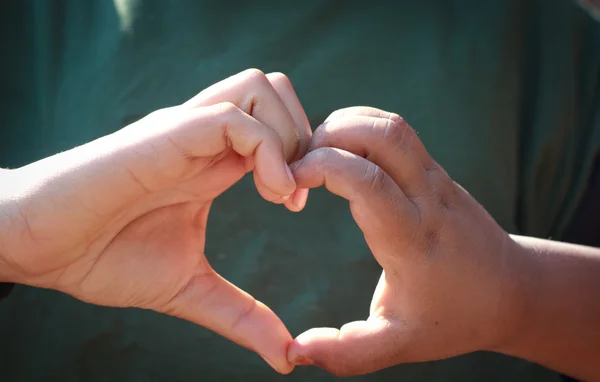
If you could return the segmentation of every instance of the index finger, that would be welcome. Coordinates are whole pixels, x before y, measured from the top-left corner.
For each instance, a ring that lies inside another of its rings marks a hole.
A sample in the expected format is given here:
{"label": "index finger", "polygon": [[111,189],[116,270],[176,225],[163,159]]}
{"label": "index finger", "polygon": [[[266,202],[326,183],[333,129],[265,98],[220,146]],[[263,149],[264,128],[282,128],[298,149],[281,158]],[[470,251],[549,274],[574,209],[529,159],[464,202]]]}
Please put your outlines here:
{"label": "index finger", "polygon": [[[295,92],[292,84],[288,77],[281,73],[269,73],[267,77],[286,106],[297,126],[299,134],[299,148],[296,155],[295,160],[301,159],[307,152],[312,136],[312,131],[306,114]],[[303,209],[307,201],[309,189],[296,189],[290,200],[285,200],[284,204],[290,211],[297,212]]]}
{"label": "index finger", "polygon": [[296,125],[299,136],[299,146],[294,160],[299,160],[305,155],[308,149],[312,135],[311,127],[307,116],[297,96],[290,79],[282,73],[269,73],[266,76],[285,105]]}
{"label": "index finger", "polygon": [[298,188],[316,188],[324,185],[328,191],[349,201],[352,214],[357,224],[363,233],[367,242],[377,259],[382,265],[386,260],[382,256],[396,256],[394,239],[406,234],[410,237],[418,222],[418,211],[415,206],[389,176],[377,165],[353,153],[335,148],[326,147],[317,149],[308,153],[303,159],[290,165]]}
{"label": "index finger", "polygon": [[294,159],[299,149],[300,137],[299,129],[290,112],[264,73],[257,69],[249,69],[228,78],[204,90],[194,97],[183,104],[185,106],[194,107],[209,106],[220,103],[229,102],[234,104],[240,109],[276,132],[281,140],[285,159],[289,163]]}

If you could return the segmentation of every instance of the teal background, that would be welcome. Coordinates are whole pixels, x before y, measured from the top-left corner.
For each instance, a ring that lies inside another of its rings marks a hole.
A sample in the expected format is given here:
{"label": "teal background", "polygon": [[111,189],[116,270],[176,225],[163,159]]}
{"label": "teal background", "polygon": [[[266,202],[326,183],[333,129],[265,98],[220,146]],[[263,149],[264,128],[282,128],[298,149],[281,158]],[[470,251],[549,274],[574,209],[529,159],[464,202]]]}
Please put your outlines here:
{"label": "teal background", "polygon": [[[400,113],[416,128],[431,154],[510,232],[536,236],[560,238],[585,188],[593,158],[600,148],[600,25],[570,0],[474,0],[265,2],[217,1],[70,1],[5,1],[0,17],[2,59],[0,63],[0,166],[14,168],[103,136],[156,109],[181,103],[212,83],[250,67],[289,74],[314,129],[335,109],[356,105],[368,105]],[[151,312],[91,306],[52,291],[18,287],[0,305],[0,367],[5,381],[53,380],[194,381],[332,380],[317,369],[301,368],[288,377],[278,376],[257,356],[195,325]],[[311,193],[306,210],[296,215],[260,199],[249,177],[218,198],[209,217],[207,256],[217,271],[273,308],[294,335],[314,326],[339,326],[348,321],[365,318],[381,270],[372,257],[343,200],[321,190]],[[351,381],[558,381],[558,375],[535,365],[496,354],[476,353],[448,360],[400,366]]]}

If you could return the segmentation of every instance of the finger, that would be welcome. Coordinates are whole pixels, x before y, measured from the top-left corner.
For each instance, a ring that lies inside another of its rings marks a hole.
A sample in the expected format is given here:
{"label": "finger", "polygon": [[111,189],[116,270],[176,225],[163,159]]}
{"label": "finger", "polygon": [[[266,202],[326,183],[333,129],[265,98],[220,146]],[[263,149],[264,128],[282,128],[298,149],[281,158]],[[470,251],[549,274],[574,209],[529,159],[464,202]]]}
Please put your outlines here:
{"label": "finger", "polygon": [[289,200],[293,197],[293,193],[289,195],[283,195],[285,196],[280,195],[275,192],[270,190],[264,183],[259,175],[259,171],[253,171],[253,176],[256,188],[260,195],[266,200],[276,204],[281,204]]}
{"label": "finger", "polygon": [[185,103],[183,106],[196,107],[208,106],[225,102],[233,103],[239,108],[276,132],[281,140],[286,161],[290,161],[295,157],[299,147],[299,132],[295,122],[286,106],[265,75],[258,69],[249,69],[226,79],[206,89]]}
{"label": "finger", "polygon": [[305,206],[307,202],[309,191],[308,189],[297,188],[294,193],[289,200],[285,200],[284,204],[289,211],[296,212],[300,212]]}
{"label": "finger", "polygon": [[[275,132],[241,110],[232,103],[222,103],[202,108],[168,110],[155,116],[157,128],[153,131],[145,129],[141,143],[128,138],[137,151],[157,151],[161,153],[160,157],[165,163],[150,163],[142,161],[145,167],[153,166],[146,173],[153,174],[156,166],[168,167],[170,173],[177,178],[188,176],[187,172],[194,169],[193,160],[205,160],[221,153],[230,148],[242,157],[253,158],[254,171],[261,179],[264,185],[271,193],[262,195],[271,201],[274,194],[280,197],[289,197],[295,189],[295,182],[284,159],[281,141]],[[138,175],[145,171],[131,171]]]}
{"label": "finger", "polygon": [[[328,116],[325,122],[344,117],[359,116],[381,118],[394,121],[397,123],[407,123],[397,114],[371,107],[361,106],[355,106],[337,110]],[[422,142],[418,139],[418,135],[415,130],[417,137],[417,141],[415,141],[413,147],[422,163],[427,168],[430,166],[432,159]]]}
{"label": "finger", "polygon": [[[418,221],[418,211],[388,175],[377,165],[355,154],[335,148],[320,148],[308,153],[302,160],[291,165],[298,188],[314,188],[324,185],[331,192],[349,200],[352,213],[358,225],[362,230],[369,245],[376,256],[393,255],[394,244],[390,238],[398,238],[402,234],[410,235],[417,225]],[[385,259],[377,258],[383,266]]]}
{"label": "finger", "polygon": [[238,344],[258,353],[265,361],[279,373],[288,374],[293,370],[293,366],[287,359],[287,349],[292,340],[291,336],[285,326],[273,311],[211,270],[210,272],[198,275],[191,280],[182,291],[163,308],[163,312],[195,323],[211,330],[225,337]]}
{"label": "finger", "polygon": [[[203,200],[212,200],[216,198],[235,184],[245,175],[244,166],[244,157],[233,155],[227,155],[210,167],[211,171],[204,173],[200,176],[194,177],[188,181],[179,184],[178,187],[188,195],[196,195]],[[172,201],[164,201],[165,205],[172,204]],[[165,198],[173,198],[169,194],[165,194]]]}
{"label": "finger", "polygon": [[299,145],[296,156],[293,160],[299,160],[306,154],[312,135],[311,127],[305,112],[295,92],[293,85],[287,76],[282,73],[270,73],[266,75],[269,81],[285,105],[296,125],[297,130],[299,134]]}
{"label": "finger", "polygon": [[[400,117],[394,114],[390,114],[388,119],[375,116],[341,113],[335,115],[316,130],[311,145],[312,150],[321,147],[336,147],[356,154],[365,158],[381,167],[402,189],[409,198],[426,193],[429,189],[429,180],[426,169],[433,167],[433,161],[424,148],[413,129]],[[385,113],[376,109],[355,109],[356,112],[363,112],[374,115],[385,115]]]}
{"label": "finger", "polygon": [[308,196],[308,189],[296,189],[291,195],[283,196],[278,195],[266,187],[259,176],[257,176],[257,172],[254,172],[254,179],[257,190],[264,199],[273,203],[280,204],[284,204],[291,212],[299,212],[305,207]]}
{"label": "finger", "polygon": [[[292,84],[288,77],[281,73],[268,73],[267,78],[286,106],[296,125],[299,135],[299,145],[295,160],[299,160],[306,154],[312,135],[311,127],[305,112],[296,94]],[[290,200],[284,202],[285,206],[292,212],[299,212],[305,207],[309,193],[308,189],[297,189]]]}
{"label": "finger", "polygon": [[[289,111],[296,124],[300,140],[299,142],[298,151],[294,160],[300,159],[305,155],[312,136],[312,132],[309,121],[291,82],[285,74],[281,73],[268,73],[267,78]],[[308,189],[297,189],[289,200],[285,200],[284,203],[288,210],[295,212],[301,211],[306,205],[308,198]]]}
{"label": "finger", "polygon": [[[282,73],[270,73],[265,76],[271,84],[289,112],[296,126],[299,136],[299,146],[295,159],[300,159],[307,151],[312,133],[308,119],[289,79]],[[305,206],[308,195],[308,190],[303,190],[299,192],[295,192],[290,199],[277,195],[269,190],[259,176],[255,172],[254,177],[257,189],[264,198],[275,203],[284,203],[288,209],[295,212],[300,211]]]}
{"label": "finger", "polygon": [[295,365],[315,365],[337,376],[349,376],[370,373],[397,364],[398,353],[402,346],[401,330],[395,327],[396,324],[382,318],[370,318],[366,321],[357,321],[346,324],[340,330],[332,328],[316,328],[308,330],[297,337],[290,345],[288,351],[288,360]]}

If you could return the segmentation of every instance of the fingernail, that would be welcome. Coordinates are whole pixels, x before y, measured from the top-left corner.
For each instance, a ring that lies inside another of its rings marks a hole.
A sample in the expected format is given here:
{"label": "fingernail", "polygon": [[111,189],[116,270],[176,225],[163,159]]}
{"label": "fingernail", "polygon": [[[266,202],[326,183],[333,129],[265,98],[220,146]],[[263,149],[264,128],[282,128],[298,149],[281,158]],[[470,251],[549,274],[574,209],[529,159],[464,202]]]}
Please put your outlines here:
{"label": "fingernail", "polygon": [[300,355],[295,358],[293,362],[294,365],[305,366],[314,365],[314,361],[309,358]]}
{"label": "fingernail", "polygon": [[295,192],[293,197],[292,202],[297,208],[301,210],[305,207],[308,191],[308,189],[302,189],[298,188]]}
{"label": "fingernail", "polygon": [[264,361],[271,367],[276,371],[279,372],[277,368],[274,363],[264,356],[261,355],[261,359],[262,357]]}
{"label": "fingernail", "polygon": [[295,180],[288,165],[286,163],[286,167],[285,165],[287,175],[290,181],[295,185]]}

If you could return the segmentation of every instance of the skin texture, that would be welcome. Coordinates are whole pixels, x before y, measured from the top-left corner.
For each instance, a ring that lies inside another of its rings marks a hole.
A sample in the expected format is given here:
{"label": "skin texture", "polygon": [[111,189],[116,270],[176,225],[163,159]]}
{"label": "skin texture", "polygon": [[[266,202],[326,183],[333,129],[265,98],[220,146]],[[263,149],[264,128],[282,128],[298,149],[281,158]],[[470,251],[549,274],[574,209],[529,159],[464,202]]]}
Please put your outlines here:
{"label": "skin texture", "polygon": [[[600,359],[600,308],[600,250],[549,242],[509,236],[468,192],[451,180],[447,173],[431,158],[412,128],[399,115],[368,107],[354,107],[334,112],[314,133],[309,152],[303,159],[291,165],[298,187],[311,188],[322,186],[349,201],[352,214],[383,271],[373,297],[367,320],[348,323],[341,328],[314,328],[298,336],[290,346],[288,354],[290,361],[298,365],[315,365],[339,376],[363,374],[402,363],[436,360],[480,350],[490,350],[523,357],[586,380],[600,380],[594,359]],[[582,353],[569,352],[573,347]]]}
{"label": "skin texture", "polygon": [[[208,328],[258,353],[279,373],[289,373],[297,365],[313,364],[339,376],[369,373],[395,364],[435,360],[479,350],[490,350],[528,359],[584,380],[600,380],[597,362],[600,357],[600,250],[506,234],[488,213],[431,158],[411,127],[399,115],[363,106],[335,111],[312,137],[306,116],[286,76],[250,70],[215,84],[184,104],[159,111],[109,136],[16,170],[0,170],[0,280],[59,290],[82,300],[101,305],[150,309],[176,316]],[[368,319],[333,328],[313,328],[293,340],[282,322],[270,309],[216,274],[204,255],[206,225],[211,202],[248,172],[252,170],[258,191],[267,200],[299,212],[305,205],[309,188],[321,186],[350,201],[351,212],[383,272],[372,301]]]}
{"label": "skin texture", "polygon": [[266,306],[225,280],[212,269],[204,255],[205,233],[211,202],[248,172],[253,171],[256,187],[264,199],[276,203],[283,203],[292,211],[299,211],[306,202],[307,190],[298,190],[286,162],[303,157],[311,135],[309,123],[288,79],[280,73],[266,75],[257,70],[248,70],[210,87],[182,105],[157,111],[115,133],[74,149],[15,170],[2,170],[3,188],[0,198],[0,258],[0,280],[59,290],[87,302],[101,305],[150,309],[182,318],[210,329],[256,352],[280,373],[289,373],[293,368],[285,356],[291,336],[279,318]]}

